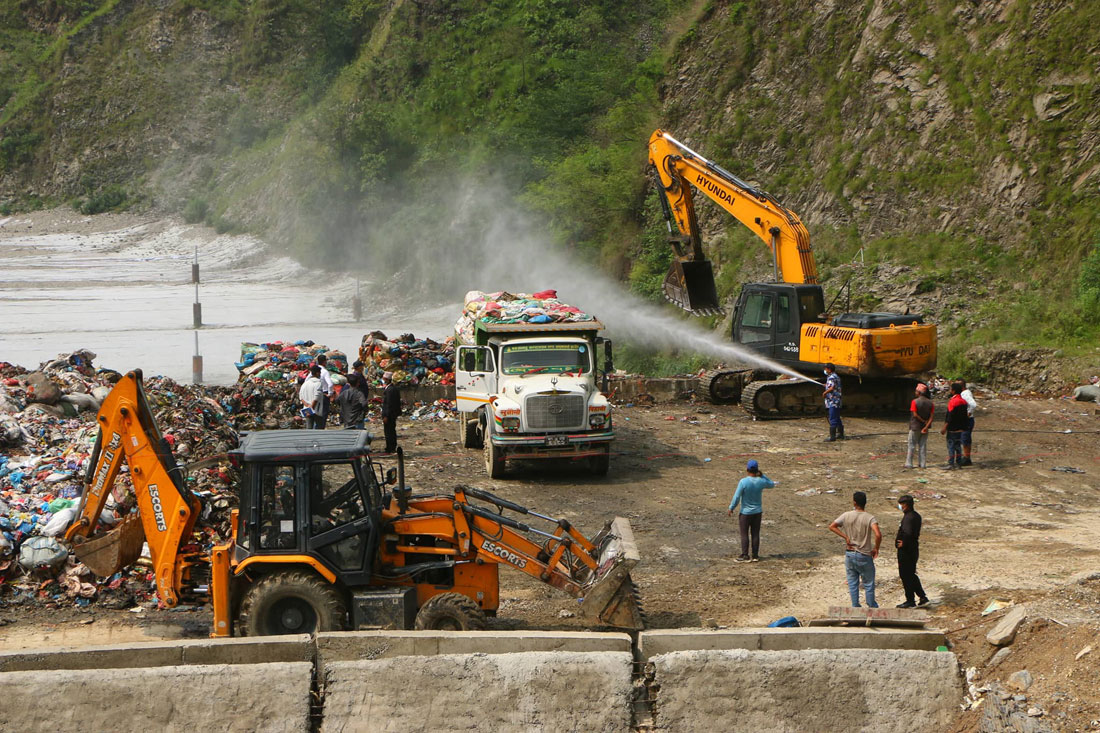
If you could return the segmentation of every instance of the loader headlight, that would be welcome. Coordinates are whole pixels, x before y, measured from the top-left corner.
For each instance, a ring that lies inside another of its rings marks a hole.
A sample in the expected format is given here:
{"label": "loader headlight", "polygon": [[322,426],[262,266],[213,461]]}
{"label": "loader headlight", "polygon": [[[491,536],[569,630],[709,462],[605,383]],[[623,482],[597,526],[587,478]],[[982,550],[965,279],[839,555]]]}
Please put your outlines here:
{"label": "loader headlight", "polygon": [[606,420],[605,415],[601,414],[590,414],[589,419],[590,426],[595,427],[601,427],[605,424]]}
{"label": "loader headlight", "polygon": [[503,417],[501,421],[502,429],[510,431],[515,431],[519,429],[520,425],[520,417]]}

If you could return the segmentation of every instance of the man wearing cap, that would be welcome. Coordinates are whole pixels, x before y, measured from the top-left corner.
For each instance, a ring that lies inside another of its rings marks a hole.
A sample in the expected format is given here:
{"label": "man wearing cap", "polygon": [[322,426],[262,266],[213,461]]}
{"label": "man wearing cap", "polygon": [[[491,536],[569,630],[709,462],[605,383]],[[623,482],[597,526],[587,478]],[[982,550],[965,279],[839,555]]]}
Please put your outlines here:
{"label": "man wearing cap", "polygon": [[928,430],[933,421],[934,407],[932,401],[928,396],[928,387],[921,382],[916,386],[915,398],[911,403],[911,413],[909,427],[907,453],[905,468],[914,468],[914,453],[918,453],[919,468],[926,468]]}
{"label": "man wearing cap", "polygon": [[382,406],[381,412],[385,438],[385,453],[392,453],[396,451],[397,443],[396,421],[401,409],[401,401],[399,389],[392,381],[392,372],[387,371],[382,374],[383,385]]}
{"label": "man wearing cap", "polygon": [[[740,480],[728,509],[728,516],[732,516],[734,510],[740,503],[739,523],[741,546],[741,554],[735,562],[759,562],[760,529],[762,516],[762,493],[764,489],[774,487],[775,483],[760,471],[758,463],[755,459],[747,461],[746,470],[748,475]],[[751,531],[751,558],[749,554],[750,538]]]}
{"label": "man wearing cap", "polygon": [[905,592],[905,601],[896,608],[909,608],[928,605],[929,601],[918,576],[916,570],[919,554],[919,539],[922,523],[922,516],[913,509],[914,498],[908,494],[898,498],[898,507],[903,513],[895,541],[897,550],[899,574]]}
{"label": "man wearing cap", "polygon": [[835,370],[835,364],[827,363],[823,369],[826,376],[826,387],[823,393],[824,402],[827,411],[830,435],[824,442],[832,442],[845,439],[843,424],[840,417],[841,399],[842,401],[841,381]]}

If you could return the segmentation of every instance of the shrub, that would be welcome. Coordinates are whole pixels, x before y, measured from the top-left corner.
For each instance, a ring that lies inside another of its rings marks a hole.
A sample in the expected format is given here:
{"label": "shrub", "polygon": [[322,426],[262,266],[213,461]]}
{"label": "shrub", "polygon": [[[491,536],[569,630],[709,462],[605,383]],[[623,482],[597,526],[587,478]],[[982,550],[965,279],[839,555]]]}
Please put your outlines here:
{"label": "shrub", "polygon": [[127,195],[124,189],[118,185],[112,185],[103,189],[83,201],[79,207],[80,212],[87,215],[97,214],[121,207],[126,201]]}

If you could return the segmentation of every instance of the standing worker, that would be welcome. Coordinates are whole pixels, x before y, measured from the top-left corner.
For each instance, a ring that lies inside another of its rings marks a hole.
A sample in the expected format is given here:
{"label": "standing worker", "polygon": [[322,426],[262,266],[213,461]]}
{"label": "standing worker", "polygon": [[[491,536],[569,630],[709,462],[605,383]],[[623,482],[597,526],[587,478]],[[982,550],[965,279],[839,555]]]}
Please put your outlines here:
{"label": "standing worker", "polygon": [[844,427],[840,417],[842,394],[840,378],[836,373],[834,364],[830,362],[825,365],[824,372],[826,376],[826,388],[823,395],[828,417],[830,436],[824,442],[832,442],[845,439],[844,432]]}
{"label": "standing worker", "polygon": [[914,468],[914,453],[918,453],[919,468],[926,468],[928,430],[933,422],[934,408],[933,402],[928,396],[928,386],[922,383],[916,385],[915,398],[911,404],[906,463],[905,468]]}
{"label": "standing worker", "polygon": [[828,529],[844,539],[846,544],[845,565],[848,587],[852,606],[859,608],[859,589],[861,580],[864,589],[867,606],[871,608],[878,608],[875,598],[875,570],[874,559],[878,556],[882,535],[876,518],[865,511],[866,501],[866,494],[860,490],[853,493],[853,510],[847,511],[830,524]]}
{"label": "standing worker", "polygon": [[961,396],[962,388],[962,382],[956,381],[951,384],[952,395],[947,406],[948,410],[945,422],[940,433],[947,436],[948,462],[944,468],[950,470],[963,466],[962,435],[968,427],[967,404]]}
{"label": "standing worker", "polygon": [[929,602],[916,571],[919,554],[919,539],[922,523],[922,516],[913,509],[913,496],[903,495],[898,500],[898,507],[903,513],[895,542],[897,548],[899,576],[903,585],[906,601],[897,605],[897,608],[912,608],[918,606],[926,606]]}
{"label": "standing worker", "polygon": [[310,369],[310,376],[305,379],[299,389],[298,396],[302,405],[301,414],[306,420],[306,429],[317,429],[320,421],[318,413],[322,402],[320,373],[322,368],[314,364]]}
{"label": "standing worker", "polygon": [[[728,510],[728,516],[732,516],[734,510],[740,502],[739,524],[741,547],[741,555],[734,561],[739,562],[759,562],[760,531],[762,515],[762,490],[774,487],[776,483],[761,473],[757,460],[749,460],[746,466],[747,476],[740,480]],[[751,532],[751,559],[749,553],[750,530]]]}
{"label": "standing worker", "polygon": [[385,453],[392,453],[396,451],[397,444],[396,421],[401,409],[401,401],[399,388],[392,381],[392,373],[387,371],[383,373],[382,379],[384,388],[382,398],[382,406],[381,410],[385,439]]}
{"label": "standing worker", "polygon": [[972,392],[967,386],[965,381],[959,380],[962,390],[960,397],[967,403],[967,414],[968,418],[967,427],[963,432],[961,439],[961,443],[963,455],[961,466],[968,466],[972,465],[971,457],[972,443],[972,434],[975,422],[974,417],[977,406],[976,401]]}
{"label": "standing worker", "polygon": [[365,422],[369,404],[366,396],[360,387],[361,378],[356,372],[352,372],[347,375],[347,383],[337,396],[335,402],[339,410],[341,425],[346,429],[362,430],[365,426]]}
{"label": "standing worker", "polygon": [[327,367],[327,356],[323,353],[316,356],[316,363],[320,368],[321,390],[322,394],[320,415],[318,429],[325,429],[330,411],[332,398],[334,389],[332,380]]}

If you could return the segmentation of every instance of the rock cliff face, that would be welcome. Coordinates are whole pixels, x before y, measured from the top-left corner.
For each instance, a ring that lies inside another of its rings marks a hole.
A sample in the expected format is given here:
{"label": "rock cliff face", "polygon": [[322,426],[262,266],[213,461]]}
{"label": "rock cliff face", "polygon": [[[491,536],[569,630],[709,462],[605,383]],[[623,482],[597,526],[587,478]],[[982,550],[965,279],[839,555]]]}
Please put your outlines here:
{"label": "rock cliff face", "polygon": [[[1100,69],[1100,3],[1041,0],[712,0],[686,8],[655,0],[630,5],[533,0],[521,4],[403,0],[216,2],[209,0],[56,0],[41,5],[0,0],[0,196],[0,209],[77,199],[91,211],[126,201],[176,211],[222,228],[246,228],[309,251],[390,250],[379,266],[395,272],[409,253],[392,242],[441,240],[454,211],[427,213],[422,203],[452,195],[456,182],[494,180],[513,200],[545,217],[555,238],[628,276],[636,289],[652,296],[668,253],[642,164],[647,136],[657,124],[712,159],[773,193],[807,222],[829,291],[851,280],[854,308],[911,307],[979,340],[1086,341],[1100,329],[1100,284],[1090,302],[1079,274],[1091,255],[1100,274]],[[719,266],[719,290],[728,297],[742,280],[768,276],[767,253],[744,228],[707,204],[699,208],[707,246]]]}

